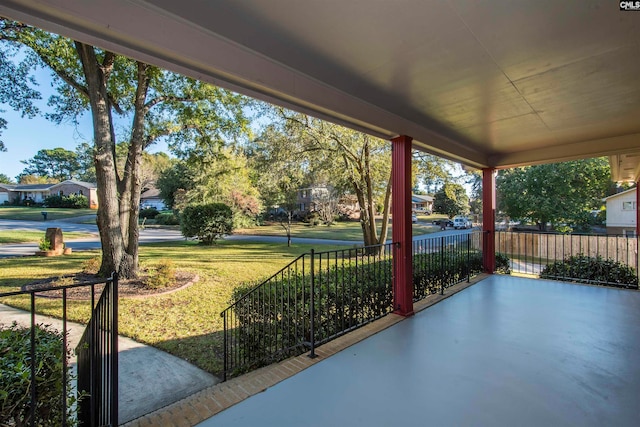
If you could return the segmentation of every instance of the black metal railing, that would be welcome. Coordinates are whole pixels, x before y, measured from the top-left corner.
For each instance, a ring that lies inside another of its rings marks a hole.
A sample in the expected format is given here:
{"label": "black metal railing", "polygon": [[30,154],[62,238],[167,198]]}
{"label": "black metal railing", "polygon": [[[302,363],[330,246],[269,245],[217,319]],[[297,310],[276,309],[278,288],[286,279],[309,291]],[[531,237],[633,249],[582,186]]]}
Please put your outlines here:
{"label": "black metal railing", "polygon": [[473,231],[468,233],[429,237],[414,241],[412,250],[413,258],[413,300],[417,301],[435,293],[444,293],[445,289],[463,281],[468,280],[483,270],[482,249],[483,231]]}
{"label": "black metal railing", "polygon": [[506,254],[510,259],[510,267],[513,272],[538,276],[542,278],[612,286],[638,288],[638,238],[614,235],[563,234],[540,232],[519,232],[497,231],[496,236],[496,251]]}
{"label": "black metal railing", "polygon": [[[11,351],[11,356],[20,359],[14,365],[13,374],[22,375],[22,380],[3,385],[0,389],[5,392],[0,425],[14,425],[35,426],[48,425],[65,426],[79,424],[85,426],[117,426],[117,277],[115,273],[109,280],[63,286],[27,287],[22,290],[0,294],[0,302],[11,303],[11,299],[20,300],[18,305],[22,305],[22,298],[29,297],[29,314],[9,328],[14,330],[2,336],[8,339],[23,339],[22,343],[29,343],[24,352],[18,340],[13,342],[18,344]],[[88,288],[93,314],[77,349],[77,384],[71,370],[72,356],[69,340],[68,308],[69,294],[80,288]],[[48,314],[54,317],[38,323],[42,318],[36,314],[37,301],[43,301]],[[96,391],[92,386],[103,383],[108,376],[109,386]],[[95,417],[104,407],[109,408],[108,415]],[[103,287],[97,305],[94,299]],[[24,372],[20,372],[16,366],[24,366]],[[8,358],[9,354],[2,354],[2,358]]]}
{"label": "black metal railing", "polygon": [[107,281],[98,301],[94,304],[92,291],[92,316],[76,349],[78,360],[78,393],[88,395],[80,401],[80,419],[83,424],[93,426],[118,426],[118,280],[117,273],[113,273],[112,278]]}
{"label": "black metal railing", "polygon": [[305,253],[265,281],[252,289],[236,290],[237,300],[222,313],[224,328],[224,379],[229,377],[310,350],[310,356],[315,357],[315,347],[358,327],[381,317],[392,311],[392,244],[331,251]]}

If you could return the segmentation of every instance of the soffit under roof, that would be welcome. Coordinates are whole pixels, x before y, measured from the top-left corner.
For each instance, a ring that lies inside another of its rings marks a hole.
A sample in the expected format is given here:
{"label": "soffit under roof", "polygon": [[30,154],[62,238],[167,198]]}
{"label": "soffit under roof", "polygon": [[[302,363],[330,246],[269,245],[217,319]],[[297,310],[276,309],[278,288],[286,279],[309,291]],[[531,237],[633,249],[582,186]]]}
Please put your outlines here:
{"label": "soffit under roof", "polygon": [[640,15],[619,10],[619,2],[564,0],[509,1],[436,0],[326,0],[322,1],[260,0],[113,0],[109,2],[74,0],[53,0],[46,2],[3,0],[1,14],[263,99],[343,124],[386,139],[402,133],[414,137],[414,147],[477,167],[506,167],[605,155],[633,159],[640,150]]}

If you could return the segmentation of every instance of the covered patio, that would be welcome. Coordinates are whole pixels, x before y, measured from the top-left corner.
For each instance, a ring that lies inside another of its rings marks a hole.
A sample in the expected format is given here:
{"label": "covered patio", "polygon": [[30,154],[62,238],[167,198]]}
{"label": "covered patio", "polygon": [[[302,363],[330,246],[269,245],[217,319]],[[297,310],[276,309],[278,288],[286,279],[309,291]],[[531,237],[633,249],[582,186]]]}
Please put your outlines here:
{"label": "covered patio", "polygon": [[204,427],[223,426],[285,426],[290,425],[323,426],[333,425],[366,426],[415,425],[534,426],[550,425],[557,426],[637,426],[640,421],[640,407],[636,404],[640,390],[640,364],[636,363],[640,348],[640,293],[634,291],[494,275],[409,318],[328,358],[199,424]]}
{"label": "covered patio", "polygon": [[303,2],[292,0],[267,1],[168,1],[118,0],[109,2],[3,0],[0,14],[224,87],[390,140],[393,147],[393,311],[408,318],[217,415],[201,425],[397,425],[411,422],[439,425],[639,425],[640,366],[635,362],[640,349],[640,292],[500,276],[489,277],[414,317],[411,221],[411,150],[425,151],[483,171],[483,259],[486,273],[495,271],[495,173],[502,168],[608,155],[614,180],[640,182],[640,20],[611,1],[478,1],[463,0],[387,2]]}

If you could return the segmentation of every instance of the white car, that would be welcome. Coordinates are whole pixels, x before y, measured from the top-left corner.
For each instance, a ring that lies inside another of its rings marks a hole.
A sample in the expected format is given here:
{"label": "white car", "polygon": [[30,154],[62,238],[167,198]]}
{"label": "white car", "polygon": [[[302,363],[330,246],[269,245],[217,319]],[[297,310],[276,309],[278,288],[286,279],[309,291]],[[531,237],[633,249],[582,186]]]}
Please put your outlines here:
{"label": "white car", "polygon": [[464,217],[455,217],[453,221],[454,230],[455,229],[465,229],[472,228],[472,223],[468,218]]}

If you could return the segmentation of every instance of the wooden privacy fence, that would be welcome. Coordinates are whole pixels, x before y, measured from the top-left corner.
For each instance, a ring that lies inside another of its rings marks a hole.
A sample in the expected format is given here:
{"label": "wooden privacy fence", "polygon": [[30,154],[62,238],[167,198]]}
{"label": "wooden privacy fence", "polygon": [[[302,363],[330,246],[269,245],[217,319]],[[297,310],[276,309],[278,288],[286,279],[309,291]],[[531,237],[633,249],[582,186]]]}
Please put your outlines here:
{"label": "wooden privacy fence", "polygon": [[606,259],[611,259],[637,269],[638,265],[638,238],[622,236],[588,235],[541,233],[496,231],[496,251],[503,253],[512,258],[532,258],[550,262],[562,260],[570,256],[580,254],[592,257],[600,256]]}

